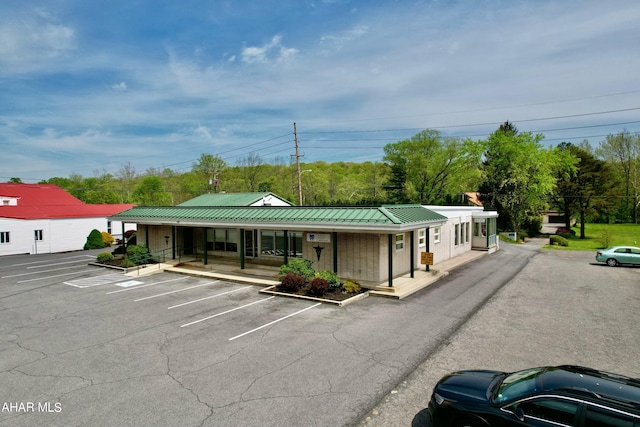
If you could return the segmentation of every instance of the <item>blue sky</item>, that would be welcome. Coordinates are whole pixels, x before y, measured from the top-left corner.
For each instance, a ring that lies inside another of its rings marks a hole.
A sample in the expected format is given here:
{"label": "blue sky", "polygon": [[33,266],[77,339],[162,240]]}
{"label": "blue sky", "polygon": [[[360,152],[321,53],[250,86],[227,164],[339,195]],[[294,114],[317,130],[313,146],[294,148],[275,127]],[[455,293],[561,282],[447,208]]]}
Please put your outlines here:
{"label": "blue sky", "polygon": [[29,183],[56,176],[114,174],[128,161],[141,174],[150,167],[187,171],[202,153],[216,154],[233,166],[249,155],[259,155],[264,162],[289,162],[294,151],[293,122],[297,125],[302,161],[380,161],[386,144],[407,138],[426,128],[436,128],[445,136],[483,138],[508,119],[522,131],[543,132],[549,145],[588,139],[592,145],[623,129],[640,132],[640,2],[509,0],[474,1],[392,1],[302,0],[220,1],[118,0],[99,2],[80,0],[3,0],[0,4],[0,182],[16,176]]}

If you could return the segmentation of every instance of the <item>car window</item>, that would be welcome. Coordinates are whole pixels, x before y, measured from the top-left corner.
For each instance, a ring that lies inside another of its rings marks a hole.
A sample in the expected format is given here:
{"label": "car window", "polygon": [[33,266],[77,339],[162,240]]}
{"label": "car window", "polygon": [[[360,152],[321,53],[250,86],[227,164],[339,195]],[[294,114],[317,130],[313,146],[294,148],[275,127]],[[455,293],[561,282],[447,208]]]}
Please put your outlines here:
{"label": "car window", "polygon": [[632,250],[631,248],[631,253],[633,254],[640,255],[640,249],[637,249],[633,248]]}
{"label": "car window", "polygon": [[523,411],[526,417],[542,420],[569,426],[573,425],[574,420],[579,406],[577,402],[554,398],[541,398],[522,402],[519,406]]}
{"label": "car window", "polygon": [[615,250],[615,253],[627,253],[627,249],[625,248],[619,248]]}
{"label": "car window", "polygon": [[584,427],[632,427],[640,425],[640,419],[635,420],[630,416],[614,412],[599,408],[588,407],[586,413]]}

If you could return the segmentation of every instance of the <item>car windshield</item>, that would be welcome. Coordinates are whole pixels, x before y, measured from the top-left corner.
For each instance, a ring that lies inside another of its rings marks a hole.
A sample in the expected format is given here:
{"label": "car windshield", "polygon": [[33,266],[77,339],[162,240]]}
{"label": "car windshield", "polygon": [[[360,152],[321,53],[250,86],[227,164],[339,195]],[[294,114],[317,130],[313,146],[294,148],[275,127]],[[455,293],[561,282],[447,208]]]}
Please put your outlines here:
{"label": "car windshield", "polygon": [[537,379],[539,375],[546,371],[546,368],[534,368],[513,373],[505,377],[496,391],[494,398],[496,402],[501,403],[506,401],[521,398],[539,389]]}

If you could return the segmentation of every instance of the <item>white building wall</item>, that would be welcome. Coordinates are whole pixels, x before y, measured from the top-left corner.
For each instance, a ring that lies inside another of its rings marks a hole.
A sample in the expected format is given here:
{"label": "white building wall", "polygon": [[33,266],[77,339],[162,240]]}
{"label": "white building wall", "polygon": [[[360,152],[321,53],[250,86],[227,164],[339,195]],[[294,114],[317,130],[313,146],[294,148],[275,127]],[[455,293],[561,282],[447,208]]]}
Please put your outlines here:
{"label": "white building wall", "polygon": [[[92,230],[107,231],[107,218],[88,218],[54,219],[22,220],[16,219],[0,218],[0,232],[6,231],[10,232],[10,242],[6,244],[0,244],[0,255],[48,253],[82,250],[89,234]],[[42,241],[35,241],[35,230],[42,230]]]}

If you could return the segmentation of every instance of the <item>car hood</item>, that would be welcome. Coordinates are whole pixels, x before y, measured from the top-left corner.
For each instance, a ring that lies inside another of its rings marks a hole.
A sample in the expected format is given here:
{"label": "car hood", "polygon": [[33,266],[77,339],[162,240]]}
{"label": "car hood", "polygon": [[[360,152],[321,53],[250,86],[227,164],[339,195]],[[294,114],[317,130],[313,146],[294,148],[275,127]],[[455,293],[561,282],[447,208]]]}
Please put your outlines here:
{"label": "car hood", "polygon": [[463,400],[467,401],[484,402],[489,401],[488,391],[489,387],[497,377],[505,375],[505,373],[499,371],[477,370],[466,370],[452,373],[442,378],[436,386],[434,391],[443,396],[451,398],[458,401]]}

